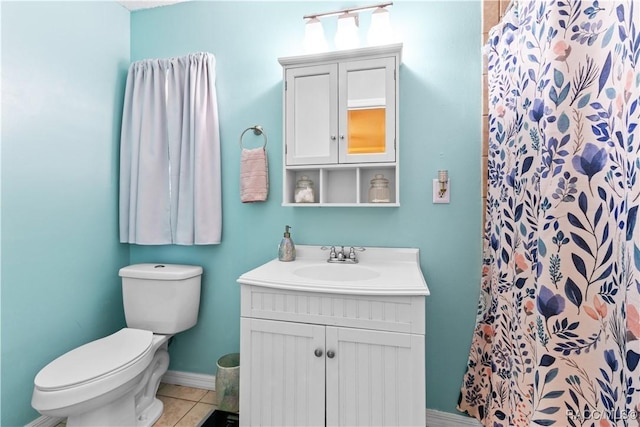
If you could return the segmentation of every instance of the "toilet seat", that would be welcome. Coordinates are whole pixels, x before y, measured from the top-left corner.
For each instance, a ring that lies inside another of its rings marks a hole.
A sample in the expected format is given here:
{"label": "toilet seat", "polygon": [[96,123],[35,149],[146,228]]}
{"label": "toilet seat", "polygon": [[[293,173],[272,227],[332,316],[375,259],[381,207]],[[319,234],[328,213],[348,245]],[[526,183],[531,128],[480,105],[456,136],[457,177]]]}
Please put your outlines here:
{"label": "toilet seat", "polygon": [[145,357],[152,350],[153,335],[152,331],[128,328],[124,328],[111,335],[88,343],[66,353],[56,359],[43,368],[37,375],[34,381],[36,388],[42,391],[56,391],[76,387],[86,383],[92,382],[127,369]]}

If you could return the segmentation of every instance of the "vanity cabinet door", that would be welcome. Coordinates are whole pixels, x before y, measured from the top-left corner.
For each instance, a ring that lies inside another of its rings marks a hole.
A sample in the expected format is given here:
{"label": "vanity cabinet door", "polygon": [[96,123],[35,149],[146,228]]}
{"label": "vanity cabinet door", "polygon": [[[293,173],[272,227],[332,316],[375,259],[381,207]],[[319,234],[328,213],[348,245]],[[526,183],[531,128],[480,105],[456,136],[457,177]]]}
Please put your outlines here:
{"label": "vanity cabinet door", "polygon": [[[325,326],[288,322],[274,321],[242,317],[241,324],[240,424],[244,426],[325,426]],[[319,356],[314,353],[318,348],[321,352]]]}
{"label": "vanity cabinet door", "polygon": [[327,406],[326,410],[327,426],[425,426],[425,392],[424,335],[419,335],[326,326],[327,367]]}
{"label": "vanity cabinet door", "polygon": [[286,69],[285,74],[285,141],[286,165],[323,164],[337,163],[338,159],[337,123],[338,113],[338,83],[337,64],[329,64]]}

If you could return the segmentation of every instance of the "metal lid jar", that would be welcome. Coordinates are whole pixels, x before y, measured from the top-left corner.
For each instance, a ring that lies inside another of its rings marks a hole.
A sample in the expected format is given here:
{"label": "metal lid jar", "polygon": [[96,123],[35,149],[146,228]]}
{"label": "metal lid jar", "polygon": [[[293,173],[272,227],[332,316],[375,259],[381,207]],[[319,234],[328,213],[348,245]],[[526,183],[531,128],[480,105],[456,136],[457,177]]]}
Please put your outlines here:
{"label": "metal lid jar", "polygon": [[383,174],[376,174],[372,180],[370,181],[371,185],[369,192],[368,199],[369,203],[390,203],[389,180],[385,178]]}
{"label": "metal lid jar", "polygon": [[308,176],[304,175],[297,181],[294,195],[294,199],[296,203],[314,203],[315,199],[314,188],[314,183]]}

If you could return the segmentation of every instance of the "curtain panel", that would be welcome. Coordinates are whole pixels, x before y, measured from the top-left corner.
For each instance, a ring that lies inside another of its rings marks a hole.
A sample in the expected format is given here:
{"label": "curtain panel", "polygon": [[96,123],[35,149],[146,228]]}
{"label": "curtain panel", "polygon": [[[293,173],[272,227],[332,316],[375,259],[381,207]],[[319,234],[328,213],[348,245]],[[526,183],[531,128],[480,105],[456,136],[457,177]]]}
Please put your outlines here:
{"label": "curtain panel", "polygon": [[184,245],[220,243],[222,224],[220,146],[217,99],[215,87],[215,57],[208,53],[198,53],[179,58],[137,61],[130,66],[126,85],[120,148],[120,202],[119,209],[121,242],[148,245],[175,244]]}

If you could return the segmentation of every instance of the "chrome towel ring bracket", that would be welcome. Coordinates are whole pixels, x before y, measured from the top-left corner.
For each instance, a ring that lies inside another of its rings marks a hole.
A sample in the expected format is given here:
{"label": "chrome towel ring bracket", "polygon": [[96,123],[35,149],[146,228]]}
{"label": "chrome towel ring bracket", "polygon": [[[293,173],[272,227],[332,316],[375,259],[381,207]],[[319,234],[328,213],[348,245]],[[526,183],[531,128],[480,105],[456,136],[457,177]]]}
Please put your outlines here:
{"label": "chrome towel ring bracket", "polygon": [[250,130],[253,130],[254,135],[262,135],[264,138],[264,144],[262,148],[265,149],[267,144],[268,140],[267,136],[263,129],[261,125],[255,125],[244,130],[241,135],[240,138],[239,143],[240,147],[244,149],[243,142],[243,138],[246,132]]}

